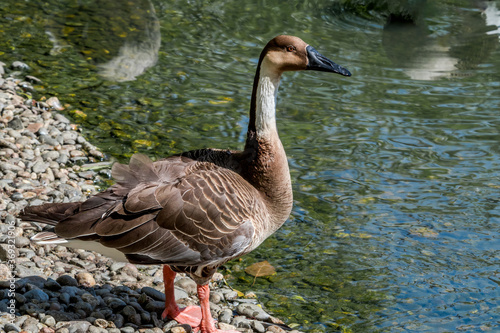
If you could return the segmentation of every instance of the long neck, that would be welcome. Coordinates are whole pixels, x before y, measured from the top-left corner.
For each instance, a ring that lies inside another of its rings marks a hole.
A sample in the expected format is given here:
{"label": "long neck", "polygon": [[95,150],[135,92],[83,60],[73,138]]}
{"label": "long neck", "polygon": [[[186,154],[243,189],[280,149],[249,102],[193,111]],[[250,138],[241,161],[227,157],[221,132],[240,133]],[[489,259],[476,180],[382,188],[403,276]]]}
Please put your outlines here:
{"label": "long neck", "polygon": [[268,201],[270,210],[275,212],[276,219],[284,222],[290,213],[292,202],[292,190],[287,158],[277,131],[275,115],[276,111],[276,97],[280,81],[281,73],[274,70],[272,66],[266,62],[265,58],[260,61],[254,82],[250,114],[250,120],[244,154],[246,155],[244,169],[245,176],[264,196]]}

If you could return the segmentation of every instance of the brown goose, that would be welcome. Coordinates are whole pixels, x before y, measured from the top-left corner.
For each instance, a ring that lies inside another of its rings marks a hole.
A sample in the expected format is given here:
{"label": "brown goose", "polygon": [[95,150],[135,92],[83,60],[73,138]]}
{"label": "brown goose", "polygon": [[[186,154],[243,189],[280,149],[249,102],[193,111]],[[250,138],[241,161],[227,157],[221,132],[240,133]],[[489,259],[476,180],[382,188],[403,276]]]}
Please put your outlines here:
{"label": "brown goose", "polygon": [[[254,81],[250,111],[250,118],[246,143],[243,151],[204,149],[187,152],[154,162],[143,155],[133,155],[129,165],[115,164],[111,170],[116,183],[107,190],[81,203],[67,203],[47,204],[25,209],[20,216],[23,220],[45,223],[54,226],[52,231],[39,233],[33,237],[34,241],[47,244],[67,242],[68,246],[92,249],[136,264],[163,264],[166,300],[164,316],[189,324],[204,333],[218,332],[210,313],[208,282],[219,266],[254,249],[285,222],[292,210],[292,189],[286,155],[277,132],[275,117],[276,96],[282,73],[286,71],[311,70],[331,72],[350,77],[350,72],[328,59],[297,37],[281,35],[271,40],[261,53]],[[175,302],[173,284],[176,272],[187,272],[197,284],[200,307],[179,308]]]}

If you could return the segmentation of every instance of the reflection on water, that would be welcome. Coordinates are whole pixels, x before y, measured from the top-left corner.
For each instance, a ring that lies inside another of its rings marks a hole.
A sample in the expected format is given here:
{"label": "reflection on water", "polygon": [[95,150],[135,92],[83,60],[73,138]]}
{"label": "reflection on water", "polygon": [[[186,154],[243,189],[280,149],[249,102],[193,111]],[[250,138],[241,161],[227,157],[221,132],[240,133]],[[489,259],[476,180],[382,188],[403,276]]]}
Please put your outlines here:
{"label": "reflection on water", "polygon": [[[498,331],[500,316],[500,225],[500,143],[500,50],[494,18],[498,1],[430,0],[345,0],[317,2],[267,0],[246,3],[236,0],[151,1],[130,2],[81,1],[62,4],[54,0],[35,2],[8,0],[0,2],[0,60],[8,63],[14,60],[24,60],[44,83],[35,87],[43,95],[57,95],[65,105],[69,116],[81,125],[87,136],[109,154],[124,161],[137,150],[156,157],[206,146],[237,149],[243,146],[253,74],[263,43],[280,33],[296,34],[354,73],[348,80],[306,73],[289,73],[283,77],[278,98],[278,129],[289,158],[295,204],[291,219],[255,252],[226,266],[234,278],[228,282],[237,289],[255,291],[268,308],[291,325],[309,332],[361,331],[419,332]],[[272,277],[255,279],[244,274],[243,267],[266,259],[278,270]],[[141,64],[135,69],[135,55]]]}
{"label": "reflection on water", "polygon": [[[387,56],[397,65],[401,67],[410,78],[416,80],[435,80],[458,75],[476,67],[491,55],[492,51],[497,47],[498,41],[493,35],[499,35],[500,13],[496,8],[496,3],[492,1],[473,1],[478,11],[463,10],[452,20],[445,23],[450,24],[448,28],[453,35],[442,35],[440,30],[430,30],[427,20],[431,19],[424,15],[435,17],[436,13],[432,13],[424,8],[420,8],[409,15],[398,15],[398,13],[390,13],[387,24],[384,26],[383,43]],[[435,4],[423,2],[419,6],[430,6]],[[495,25],[495,29],[493,31],[491,25]]]}
{"label": "reflection on water", "polygon": [[492,27],[494,28],[486,33],[488,34],[497,35],[500,40],[500,11],[497,7],[496,2],[492,1],[486,1],[482,3],[482,12],[485,19],[486,24],[488,27]]}
{"label": "reflection on water", "polygon": [[99,74],[108,80],[121,82],[133,80],[147,69],[153,66],[157,63],[161,41],[160,26],[152,2],[145,0],[132,2],[124,0],[120,1],[103,2],[87,1],[80,1],[78,6],[61,6],[62,12],[53,11],[46,27],[46,32],[54,45],[50,53],[56,56],[64,52],[64,48],[74,48],[85,56],[86,60],[95,63],[99,69]]}
{"label": "reflection on water", "polygon": [[[144,27],[140,31],[144,34],[131,38],[127,38],[122,46],[118,49],[118,55],[114,57],[106,63],[99,64],[100,74],[108,80],[120,81],[126,81],[133,80],[144,72],[148,68],[154,66],[157,62],[161,39],[159,22],[156,16],[152,4],[144,10],[146,15],[140,15],[141,19],[144,23]],[[117,0],[112,2],[117,5]]]}

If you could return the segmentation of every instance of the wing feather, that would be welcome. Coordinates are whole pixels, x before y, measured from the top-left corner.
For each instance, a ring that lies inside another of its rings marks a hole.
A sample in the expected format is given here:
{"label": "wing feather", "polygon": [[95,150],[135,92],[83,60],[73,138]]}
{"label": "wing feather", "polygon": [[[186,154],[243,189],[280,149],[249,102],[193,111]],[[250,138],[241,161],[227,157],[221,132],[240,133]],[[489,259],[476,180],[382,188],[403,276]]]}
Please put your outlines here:
{"label": "wing feather", "polygon": [[58,214],[65,216],[56,225],[55,230],[58,235],[67,238],[87,238],[100,241],[102,245],[120,250],[133,262],[160,263],[184,266],[202,266],[219,264],[250,250],[260,241],[260,236],[254,237],[260,230],[256,230],[256,225],[263,225],[267,217],[264,203],[260,200],[258,191],[238,174],[232,170],[207,162],[196,161],[184,156],[176,156],[155,162],[142,155],[133,155],[129,165],[115,164],[112,170],[113,175],[117,182],[111,188],[81,204],[61,207],[57,210]]}

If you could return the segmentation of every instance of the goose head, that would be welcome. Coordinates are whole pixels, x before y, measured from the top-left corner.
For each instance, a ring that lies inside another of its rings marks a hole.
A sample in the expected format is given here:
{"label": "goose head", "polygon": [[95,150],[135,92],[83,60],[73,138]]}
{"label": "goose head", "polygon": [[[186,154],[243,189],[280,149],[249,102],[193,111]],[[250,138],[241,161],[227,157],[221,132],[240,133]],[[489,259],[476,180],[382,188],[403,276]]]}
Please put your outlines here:
{"label": "goose head", "polygon": [[269,70],[271,69],[280,74],[285,71],[311,70],[329,72],[335,73],[346,76],[352,76],[348,70],[337,64],[321,54],[313,47],[309,45],[299,38],[294,36],[281,35],[272,39],[265,47],[261,55],[261,66]]}
{"label": "goose head", "polygon": [[346,76],[352,75],[348,70],[330,60],[299,38],[294,36],[279,35],[267,43],[260,56],[257,70],[254,81],[250,112],[250,119],[247,137],[247,143],[253,143],[254,137],[268,139],[273,138],[277,139],[277,134],[275,116],[276,99],[281,76],[283,72],[288,71],[311,70],[335,73]]}

